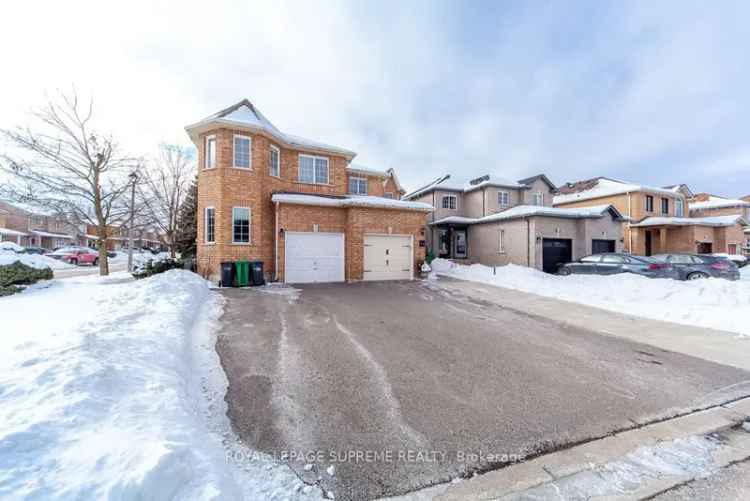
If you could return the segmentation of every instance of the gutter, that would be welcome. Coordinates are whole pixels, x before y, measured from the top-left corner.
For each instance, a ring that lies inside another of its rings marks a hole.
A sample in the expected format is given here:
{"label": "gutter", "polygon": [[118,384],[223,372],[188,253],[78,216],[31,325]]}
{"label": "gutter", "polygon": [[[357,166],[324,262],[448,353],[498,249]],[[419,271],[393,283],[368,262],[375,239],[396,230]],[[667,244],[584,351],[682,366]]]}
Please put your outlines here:
{"label": "gutter", "polygon": [[275,242],[274,251],[274,260],[275,264],[274,269],[274,282],[278,282],[278,274],[279,258],[278,254],[279,234],[279,202],[275,202],[275,229],[274,238]]}

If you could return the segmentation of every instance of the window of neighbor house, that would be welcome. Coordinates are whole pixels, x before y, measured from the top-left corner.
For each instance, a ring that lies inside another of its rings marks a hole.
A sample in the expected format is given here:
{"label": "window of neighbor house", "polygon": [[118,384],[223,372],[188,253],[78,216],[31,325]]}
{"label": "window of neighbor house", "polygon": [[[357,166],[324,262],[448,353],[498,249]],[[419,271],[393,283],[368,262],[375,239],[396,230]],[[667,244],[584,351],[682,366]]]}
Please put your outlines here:
{"label": "window of neighbor house", "polygon": [[205,153],[205,163],[204,168],[209,169],[216,167],[216,140],[215,136],[206,136]]}
{"label": "window of neighbor house", "polygon": [[315,184],[328,184],[329,180],[329,163],[328,158],[305,155],[299,155],[299,181],[304,183]]}
{"label": "window of neighbor house", "polygon": [[442,197],[442,208],[444,209],[448,209],[455,210],[457,207],[457,197],[453,195],[446,195]]}
{"label": "window of neighbor house", "polygon": [[498,203],[499,207],[503,208],[507,208],[509,205],[509,193],[507,192],[501,191],[499,192],[498,193]]}
{"label": "window of neighbor house", "polygon": [[350,177],[348,189],[350,194],[361,195],[367,195],[368,191],[368,186],[366,178],[358,177]]}
{"label": "window of neighbor house", "polygon": [[737,244],[735,243],[731,243],[729,244],[728,245],[728,254],[732,255],[736,255],[738,253],[737,250]]}
{"label": "window of neighbor house", "polygon": [[669,199],[667,198],[661,198],[661,213],[665,215],[669,215]]}
{"label": "window of neighbor house", "polygon": [[684,215],[684,204],[683,200],[679,199],[675,200],[675,205],[676,217],[683,217]]}
{"label": "window of neighbor house", "polygon": [[233,231],[233,235],[232,239],[233,243],[250,243],[250,209],[246,207],[235,207],[232,209]]}
{"label": "window of neighbor house", "polygon": [[394,193],[392,192],[385,192],[384,195],[385,198],[394,199]]}
{"label": "window of neighbor house", "polygon": [[542,192],[537,192],[533,194],[533,205],[538,206],[542,206],[544,205],[544,201],[543,194]]}
{"label": "window of neighbor house", "polygon": [[498,232],[498,253],[503,253],[505,252],[504,247],[504,229],[499,229]]}
{"label": "window of neighbor house", "polygon": [[234,145],[233,166],[237,168],[250,169],[251,167],[251,138],[247,136],[235,135],[234,138]]}
{"label": "window of neighbor house", "polygon": [[271,145],[269,151],[269,175],[276,177],[280,177],[280,150],[278,147]]}
{"label": "window of neighbor house", "polygon": [[206,207],[205,212],[205,227],[204,231],[205,233],[204,238],[206,243],[215,243],[215,209],[212,207]]}
{"label": "window of neighbor house", "polygon": [[654,210],[654,197],[649,195],[648,194],[645,198],[645,208],[646,212],[653,212]]}

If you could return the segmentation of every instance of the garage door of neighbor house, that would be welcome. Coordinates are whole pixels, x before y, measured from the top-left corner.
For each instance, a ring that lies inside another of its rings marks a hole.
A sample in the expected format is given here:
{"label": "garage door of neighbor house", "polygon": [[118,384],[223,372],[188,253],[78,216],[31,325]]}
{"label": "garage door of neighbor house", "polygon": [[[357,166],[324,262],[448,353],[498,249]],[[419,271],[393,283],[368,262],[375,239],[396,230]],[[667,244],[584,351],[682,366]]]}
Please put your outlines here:
{"label": "garage door of neighbor house", "polygon": [[340,282],[345,280],[344,266],[345,258],[344,234],[338,233],[292,232],[285,232],[285,282],[290,283]]}
{"label": "garage door of neighbor house", "polygon": [[412,278],[413,260],[413,250],[412,237],[408,235],[364,235],[364,257],[363,280],[407,280]]}
{"label": "garage door of neighbor house", "polygon": [[605,253],[615,253],[615,240],[599,239],[592,239],[592,254]]}
{"label": "garage door of neighbor house", "polygon": [[555,239],[543,238],[543,271],[549,273],[555,273],[557,270],[558,264],[570,262],[572,259],[572,239]]}

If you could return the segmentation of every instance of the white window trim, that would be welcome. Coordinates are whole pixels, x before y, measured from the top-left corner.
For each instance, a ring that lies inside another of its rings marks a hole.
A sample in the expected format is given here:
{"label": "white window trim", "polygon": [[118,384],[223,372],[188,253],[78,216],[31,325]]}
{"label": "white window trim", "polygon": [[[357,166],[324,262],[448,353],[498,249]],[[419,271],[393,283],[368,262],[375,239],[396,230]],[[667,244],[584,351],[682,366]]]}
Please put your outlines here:
{"label": "white window trim", "polygon": [[[675,216],[678,217],[684,217],[684,205],[685,207],[684,201],[680,199],[676,199],[675,202]],[[679,206],[679,211],[678,209]]]}
{"label": "white window trim", "polygon": [[505,254],[504,241],[504,229],[500,228],[498,230],[498,254]]}
{"label": "white window trim", "polygon": [[[210,135],[205,137],[204,146],[204,170],[216,169],[217,157],[217,144],[215,135]],[[210,140],[213,140],[214,148],[214,152],[213,165],[209,166],[209,160],[210,158],[208,145]]]}
{"label": "white window trim", "polygon": [[[252,170],[252,137],[247,135],[239,134],[234,134],[232,139],[233,153],[232,160],[233,168],[243,170]],[[238,166],[236,160],[237,156],[236,145],[236,138],[247,139],[249,143],[248,154],[248,167]]]}
{"label": "white window trim", "polygon": [[349,179],[349,183],[350,183],[354,180],[358,181],[356,182],[364,181],[365,191],[365,193],[353,192],[350,191],[350,189],[351,185],[347,186],[347,191],[351,192],[348,194],[361,195],[367,195],[368,193],[369,188],[368,181],[367,177],[359,176],[350,176]]}
{"label": "white window trim", "polygon": [[273,177],[280,178],[281,176],[281,152],[280,148],[272,144],[271,144],[269,148],[269,158],[272,158],[270,152],[271,151],[275,151],[277,154],[277,166],[276,164],[277,173],[273,175],[269,167],[269,175]]}
{"label": "white window trim", "polygon": [[[508,208],[510,205],[510,195],[508,191],[498,191],[498,207],[501,208]],[[502,197],[503,193],[505,196],[506,202],[504,203],[502,202],[503,196]]]}
{"label": "white window trim", "polygon": [[[306,184],[311,184],[326,185],[330,184],[330,160],[328,157],[311,155],[307,154],[298,154],[298,182]],[[313,182],[306,181],[301,180],[301,163],[299,160],[304,157],[313,159]],[[315,163],[315,159],[321,159],[326,161],[327,167],[327,178],[325,183],[321,183],[317,182],[317,175]]]}
{"label": "white window trim", "polygon": [[[655,200],[653,196],[651,195],[645,195],[644,200],[644,209],[646,213],[654,213],[655,205]],[[649,210],[649,198],[651,202],[651,207]]]}
{"label": "white window trim", "polygon": [[[252,245],[252,210],[250,207],[242,206],[237,206],[233,207],[232,206],[231,217],[232,245]],[[235,219],[234,215],[235,209],[246,209],[248,212],[248,242],[241,242],[235,241],[234,226]]]}
{"label": "white window trim", "polygon": [[[204,207],[204,244],[215,244],[216,232],[216,214],[215,207],[211,206]],[[213,216],[214,224],[213,223],[214,236],[213,234],[214,239],[209,241],[208,238],[208,213],[209,209],[213,211]]]}
{"label": "white window trim", "polygon": [[[533,197],[532,199],[534,203],[535,206],[544,206],[544,196],[543,192],[539,191],[533,193]],[[539,197],[539,202],[541,202],[537,204],[537,197]]]}
{"label": "white window trim", "polygon": [[[441,199],[441,209],[448,210],[458,210],[458,197],[455,195],[443,195]],[[449,199],[454,199],[453,207],[450,206],[450,202],[446,208],[444,202],[446,199],[451,200]]]}

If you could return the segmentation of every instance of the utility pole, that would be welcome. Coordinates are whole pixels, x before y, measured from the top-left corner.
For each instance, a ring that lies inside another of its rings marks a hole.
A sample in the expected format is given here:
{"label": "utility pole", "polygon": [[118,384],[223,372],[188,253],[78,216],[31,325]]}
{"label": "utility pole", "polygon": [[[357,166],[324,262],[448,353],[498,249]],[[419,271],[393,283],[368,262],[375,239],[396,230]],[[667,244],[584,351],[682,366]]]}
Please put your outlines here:
{"label": "utility pole", "polygon": [[133,247],[134,215],[135,193],[135,189],[138,178],[137,172],[133,171],[128,175],[131,180],[131,196],[129,230],[128,259],[128,271],[132,273],[133,271]]}

